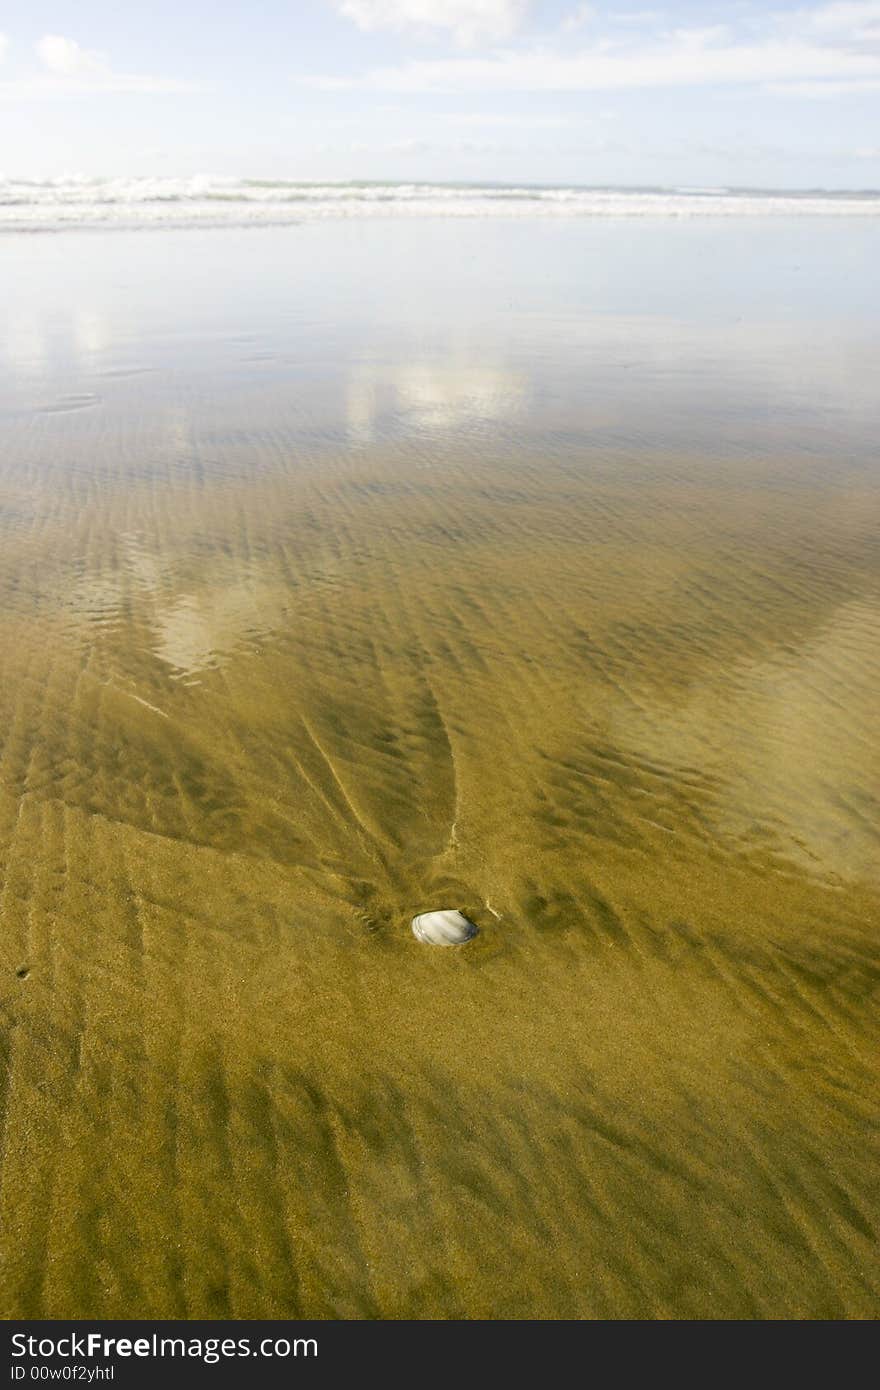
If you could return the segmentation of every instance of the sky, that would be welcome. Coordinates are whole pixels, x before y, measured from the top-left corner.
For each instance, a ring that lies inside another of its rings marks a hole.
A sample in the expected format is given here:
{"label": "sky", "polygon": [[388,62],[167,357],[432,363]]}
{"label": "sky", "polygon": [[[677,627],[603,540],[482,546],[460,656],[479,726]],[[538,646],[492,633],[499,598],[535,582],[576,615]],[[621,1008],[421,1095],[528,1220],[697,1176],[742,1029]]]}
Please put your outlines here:
{"label": "sky", "polygon": [[6,177],[227,175],[270,179],[468,181],[637,185],[880,188],[880,0],[835,0],[823,4],[686,0],[639,8],[640,0],[607,4],[562,0],[214,0],[153,0],[149,6],[122,5],[116,0],[34,0],[0,12],[0,174]]}

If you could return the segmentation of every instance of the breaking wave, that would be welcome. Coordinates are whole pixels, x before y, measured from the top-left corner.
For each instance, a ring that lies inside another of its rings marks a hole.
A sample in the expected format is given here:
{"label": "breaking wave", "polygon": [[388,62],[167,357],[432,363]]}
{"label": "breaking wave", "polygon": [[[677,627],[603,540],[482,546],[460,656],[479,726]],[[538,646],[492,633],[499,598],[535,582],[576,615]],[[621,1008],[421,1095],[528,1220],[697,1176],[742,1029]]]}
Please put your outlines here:
{"label": "breaking wave", "polygon": [[278,225],[325,219],[385,217],[536,217],[575,218],[639,217],[880,216],[880,191],[839,192],[680,187],[671,189],[557,186],[390,183],[311,183],[199,176],[187,178],[138,177],[101,179],[70,176],[47,180],[0,179],[0,229],[10,231],[55,231],[71,227],[114,227],[119,228]]}

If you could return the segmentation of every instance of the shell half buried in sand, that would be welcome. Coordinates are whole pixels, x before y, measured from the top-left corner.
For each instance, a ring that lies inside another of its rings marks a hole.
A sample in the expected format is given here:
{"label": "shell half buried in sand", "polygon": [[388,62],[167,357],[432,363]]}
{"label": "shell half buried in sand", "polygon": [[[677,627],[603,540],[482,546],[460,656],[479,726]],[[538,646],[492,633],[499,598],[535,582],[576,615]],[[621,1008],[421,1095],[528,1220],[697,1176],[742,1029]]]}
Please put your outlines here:
{"label": "shell half buried in sand", "polygon": [[446,909],[419,914],[412,920],[412,930],[417,939],[425,943],[443,946],[449,946],[463,944],[478,934],[478,927],[457,909]]}

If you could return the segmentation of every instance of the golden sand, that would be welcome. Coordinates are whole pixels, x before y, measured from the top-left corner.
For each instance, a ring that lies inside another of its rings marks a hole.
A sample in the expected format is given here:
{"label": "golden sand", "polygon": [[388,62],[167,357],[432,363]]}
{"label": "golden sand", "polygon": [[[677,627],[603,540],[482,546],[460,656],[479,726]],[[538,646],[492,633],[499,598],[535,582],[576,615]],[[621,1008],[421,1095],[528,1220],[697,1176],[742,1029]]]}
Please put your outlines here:
{"label": "golden sand", "polygon": [[[118,470],[80,448],[35,479],[24,455],[4,475],[0,599],[0,851],[3,1043],[7,1062],[3,1136],[3,1313],[30,1317],[866,1317],[878,1313],[877,1184],[868,1137],[877,1114],[871,996],[878,978],[878,490],[854,468],[822,463],[578,452],[561,441],[457,459],[409,446],[318,451],[309,459],[259,433],[216,450],[210,470]],[[481,928],[466,948],[434,951],[412,937],[414,912],[457,905]]]}

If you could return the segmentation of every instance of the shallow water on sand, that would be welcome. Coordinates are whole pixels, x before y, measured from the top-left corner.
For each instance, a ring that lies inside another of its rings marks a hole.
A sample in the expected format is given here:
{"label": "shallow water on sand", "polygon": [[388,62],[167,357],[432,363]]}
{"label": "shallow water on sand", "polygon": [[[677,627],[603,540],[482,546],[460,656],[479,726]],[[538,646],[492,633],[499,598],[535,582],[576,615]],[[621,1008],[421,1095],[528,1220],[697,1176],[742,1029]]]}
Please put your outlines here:
{"label": "shallow water on sand", "polygon": [[[4,1313],[35,1316],[644,1317],[866,1317],[878,1313],[874,992],[877,984],[880,608],[876,254],[869,226],[423,225],[8,238],[0,494],[0,978],[5,1066],[2,1209]],[[410,933],[415,911],[457,905],[481,928],[466,948],[435,951]]]}

